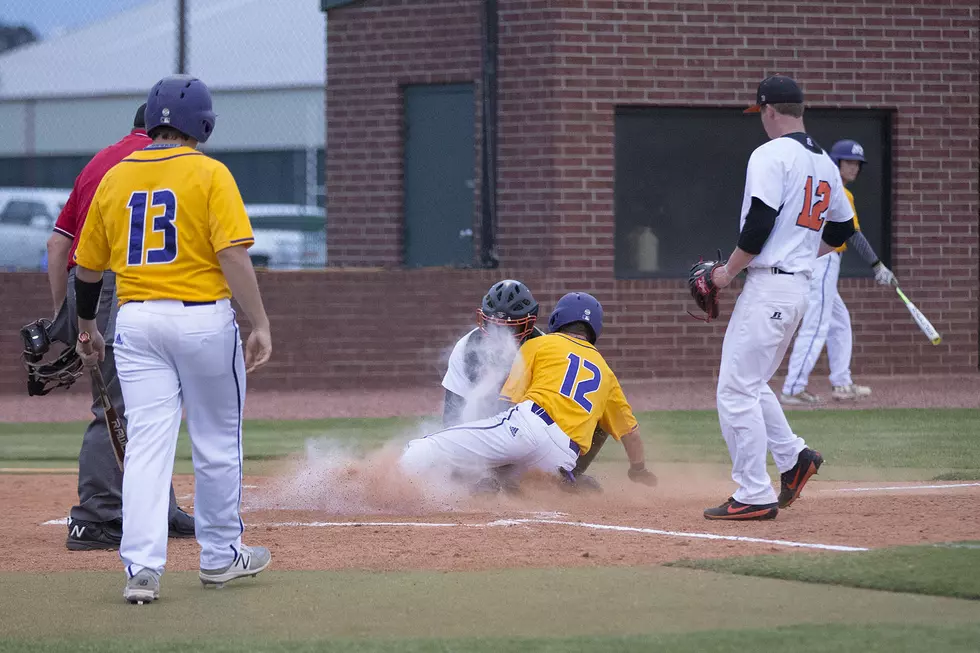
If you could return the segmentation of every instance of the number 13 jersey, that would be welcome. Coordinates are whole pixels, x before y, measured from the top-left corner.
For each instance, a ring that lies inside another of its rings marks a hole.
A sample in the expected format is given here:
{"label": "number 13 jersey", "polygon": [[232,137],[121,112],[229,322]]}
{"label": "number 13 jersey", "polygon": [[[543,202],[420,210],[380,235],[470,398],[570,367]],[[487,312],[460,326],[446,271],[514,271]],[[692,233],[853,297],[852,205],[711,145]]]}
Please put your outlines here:
{"label": "number 13 jersey", "polygon": [[590,447],[596,424],[617,440],[636,429],[638,423],[615,375],[593,345],[586,341],[558,332],[529,340],[522,346],[501,392],[501,398],[514,403],[531,400],[541,406],[569,438],[579,445],[581,454],[586,453]]}
{"label": "number 13 jersey", "polygon": [[111,169],[101,181],[88,212],[75,255],[76,264],[95,270],[110,269],[116,273],[118,302],[170,299],[197,302],[206,302],[229,298],[231,293],[217,259],[217,252],[231,246],[250,246],[255,240],[237,184],[225,165],[188,146],[151,146],[130,155]]}
{"label": "number 13 jersey", "polygon": [[744,228],[746,218],[754,196],[778,213],[774,226],[760,253],[750,264],[750,268],[777,268],[790,273],[811,273],[815,262],[825,221],[844,222],[850,221],[854,214],[846,195],[838,167],[829,156],[808,134],[793,133],[769,141],[754,150],[748,162],[745,188],[741,210],[740,229]]}

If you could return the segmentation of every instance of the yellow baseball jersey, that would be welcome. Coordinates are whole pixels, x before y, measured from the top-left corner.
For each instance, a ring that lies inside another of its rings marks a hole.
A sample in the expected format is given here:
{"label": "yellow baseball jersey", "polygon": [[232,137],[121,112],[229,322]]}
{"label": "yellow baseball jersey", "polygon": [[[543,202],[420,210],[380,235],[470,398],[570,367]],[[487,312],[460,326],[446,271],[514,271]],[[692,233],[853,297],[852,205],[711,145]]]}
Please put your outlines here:
{"label": "yellow baseball jersey", "polygon": [[632,410],[615,375],[594,346],[586,341],[562,333],[554,333],[529,340],[523,346],[501,391],[501,398],[516,404],[530,399],[541,406],[569,438],[579,445],[581,454],[586,453],[591,446],[592,437],[597,423],[609,434],[617,440],[635,430],[638,425]]}
{"label": "yellow baseball jersey", "polygon": [[187,146],[149,147],[132,154],[112,168],[101,181],[88,212],[75,254],[75,263],[89,269],[115,271],[119,302],[167,299],[202,302],[229,298],[231,293],[217,258],[217,252],[232,246],[252,246],[254,237],[237,184],[225,165]]}
{"label": "yellow baseball jersey", "polygon": [[[849,202],[854,213],[854,225],[856,230],[860,230],[857,212],[855,207],[854,198],[852,192],[845,187],[844,192]],[[847,248],[846,242],[836,249],[835,252],[843,253]]]}

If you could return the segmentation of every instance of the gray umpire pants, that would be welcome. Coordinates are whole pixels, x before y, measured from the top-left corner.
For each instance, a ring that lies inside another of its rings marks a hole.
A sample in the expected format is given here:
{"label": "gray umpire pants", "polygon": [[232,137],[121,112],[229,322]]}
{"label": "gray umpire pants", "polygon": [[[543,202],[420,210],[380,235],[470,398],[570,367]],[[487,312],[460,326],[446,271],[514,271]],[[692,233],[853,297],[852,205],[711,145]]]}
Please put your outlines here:
{"label": "gray umpire pants", "polygon": [[[93,385],[91,389],[93,400],[91,411],[94,417],[85,431],[79,455],[78,491],[79,503],[71,508],[71,519],[92,522],[118,522],[121,530],[122,508],[122,474],[117,465],[98,392]],[[112,349],[118,305],[115,289],[115,273],[105,272],[97,319],[97,325],[106,343],[105,360],[99,365],[112,403],[125,423],[125,409]],[[77,339],[77,317],[75,291],[75,267],[69,271],[67,298],[52,326],[53,335],[64,342],[73,344]],[[176,496],[171,485],[170,496],[170,517],[173,518],[177,510]]]}

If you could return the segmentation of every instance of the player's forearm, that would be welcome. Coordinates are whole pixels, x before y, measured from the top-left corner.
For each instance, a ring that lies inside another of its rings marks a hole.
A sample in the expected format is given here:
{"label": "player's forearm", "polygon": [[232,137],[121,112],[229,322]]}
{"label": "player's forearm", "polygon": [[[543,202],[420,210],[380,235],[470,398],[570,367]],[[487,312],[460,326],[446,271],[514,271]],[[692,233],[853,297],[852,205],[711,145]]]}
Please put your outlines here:
{"label": "player's forearm", "polygon": [[861,231],[857,231],[847,240],[847,244],[856,251],[869,266],[874,266],[880,260],[873,248]]}
{"label": "player's forearm", "polygon": [[72,244],[72,240],[54,232],[47,241],[48,266],[47,274],[52,297],[55,315],[60,309],[67,294],[68,273],[67,269],[68,257]]}
{"label": "player's forearm", "polygon": [[644,446],[638,430],[636,430],[626,435],[622,436],[621,440],[631,466],[638,465],[643,465],[645,461],[645,455]]}
{"label": "player's forearm", "polygon": [[736,247],[725,266],[730,278],[733,278],[746,268],[756,258],[756,254],[749,253],[740,248]]}
{"label": "player's forearm", "polygon": [[79,333],[94,333],[98,331],[96,321],[100,300],[103,277],[103,271],[86,268],[79,265],[77,266],[74,286],[75,290],[75,304]]}
{"label": "player's forearm", "polygon": [[747,267],[756,256],[745,251],[739,247],[736,247],[726,264],[716,269],[712,276],[713,283],[718,286],[723,288],[728,286],[735,277],[743,270]]}
{"label": "player's forearm", "polygon": [[269,330],[269,321],[265,311],[254,270],[246,248],[241,245],[224,249],[217,253],[218,260],[234,298],[245,312],[253,329]]}

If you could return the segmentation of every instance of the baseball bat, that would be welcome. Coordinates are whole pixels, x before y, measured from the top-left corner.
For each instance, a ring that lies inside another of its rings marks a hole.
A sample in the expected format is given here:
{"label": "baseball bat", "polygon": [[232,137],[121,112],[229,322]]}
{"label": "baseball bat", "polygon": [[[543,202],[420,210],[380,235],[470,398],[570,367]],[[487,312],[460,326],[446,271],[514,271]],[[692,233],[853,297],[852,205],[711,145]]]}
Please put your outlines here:
{"label": "baseball bat", "polygon": [[[125,451],[128,439],[125,425],[112,404],[103,376],[99,367],[95,365],[91,370],[92,382],[99,395],[100,402],[104,410],[104,415],[114,455],[120,471],[124,471],[124,463]],[[92,352],[90,333],[84,332],[79,335],[78,340],[87,355]]]}
{"label": "baseball bat", "polygon": [[921,330],[932,343],[934,345],[940,344],[941,340],[941,336],[925,316],[921,312],[907,297],[900,288],[896,286],[897,293],[904,303],[910,312],[914,320]]}

